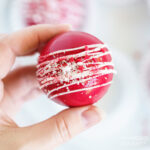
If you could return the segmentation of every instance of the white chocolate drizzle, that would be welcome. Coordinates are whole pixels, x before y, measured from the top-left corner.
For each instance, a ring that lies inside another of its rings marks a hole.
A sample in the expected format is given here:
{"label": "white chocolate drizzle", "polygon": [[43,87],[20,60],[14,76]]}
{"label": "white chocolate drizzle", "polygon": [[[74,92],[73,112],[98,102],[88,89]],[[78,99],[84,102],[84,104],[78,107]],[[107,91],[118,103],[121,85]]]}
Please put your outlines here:
{"label": "white chocolate drizzle", "polygon": [[53,95],[54,96],[51,96],[52,99],[56,97],[68,94],[79,92],[89,90],[96,88],[98,88],[109,85],[113,82],[107,82],[107,83],[99,85],[86,88],[78,89],[73,91],[65,92]]}
{"label": "white chocolate drizzle", "polygon": [[[81,83],[85,83],[85,82],[90,80],[91,79],[97,78],[98,77],[103,75],[100,74],[93,77],[90,77],[86,79],[82,79],[78,81],[75,81],[70,84],[69,84],[62,86],[59,87],[52,90],[48,92],[48,96],[49,95],[53,92],[57,91],[63,88],[66,88],[72,85]],[[109,73],[103,74],[104,75],[109,74],[111,72],[112,74],[111,70]],[[46,86],[45,84],[43,87],[40,88],[42,88]],[[115,71],[112,72],[115,73]],[[49,85],[48,83],[47,86]]]}
{"label": "white chocolate drizzle", "polygon": [[[54,52],[51,53],[47,55],[41,56],[39,57],[46,57],[51,56],[57,54],[64,53],[68,52],[81,50],[85,48],[85,46],[80,46],[82,47],[73,48],[69,49],[61,50]],[[92,50],[93,52],[101,49],[107,46],[103,45],[105,44],[94,44],[90,45],[87,45],[89,49],[90,48],[94,48],[96,49]]]}
{"label": "white chocolate drizzle", "polygon": [[[88,45],[70,49],[56,51],[49,54],[48,55],[40,56],[40,59],[46,59],[45,61],[37,65],[37,76],[40,83],[40,87],[41,89],[46,88],[55,84],[56,84],[53,89],[47,91],[47,95],[53,98],[60,96],[77,92],[79,92],[96,88],[99,88],[111,84],[111,81],[107,81],[108,77],[105,77],[106,83],[99,85],[97,85],[97,83],[92,84],[92,86],[80,89],[72,90],[71,91],[69,87],[76,84],[78,85],[80,84],[84,85],[85,83],[86,82],[99,77],[105,75],[116,73],[113,68],[114,65],[111,60],[107,62],[102,61],[104,55],[105,56],[109,56],[110,54],[109,50],[105,51],[101,51],[102,49],[107,47],[103,44],[95,44],[91,45]],[[66,52],[77,52],[74,54],[66,54]],[[59,57],[55,55],[60,54],[62,54],[61,53],[66,55]],[[66,88],[65,92],[59,92],[59,90]],[[50,56],[53,56],[53,59],[48,60]],[[58,94],[53,94],[55,92]],[[98,61],[96,60],[99,59]]]}

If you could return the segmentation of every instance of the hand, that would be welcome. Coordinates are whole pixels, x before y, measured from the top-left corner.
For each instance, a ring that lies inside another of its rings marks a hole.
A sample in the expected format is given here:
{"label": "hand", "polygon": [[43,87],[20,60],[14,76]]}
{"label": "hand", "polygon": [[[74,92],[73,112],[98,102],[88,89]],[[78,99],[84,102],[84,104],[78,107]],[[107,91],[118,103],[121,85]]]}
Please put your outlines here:
{"label": "hand", "polygon": [[15,123],[12,118],[24,102],[28,100],[33,96],[34,96],[41,92],[38,90],[38,86],[35,75],[35,67],[31,66],[20,68],[11,71],[11,68],[15,61],[16,57],[29,55],[34,53],[41,45],[49,40],[54,36],[62,32],[65,32],[69,30],[69,25],[58,25],[54,26],[50,25],[39,25],[37,26],[33,26],[9,35],[0,35],[0,149],[3,150],[48,150],[53,149],[63,143],[70,139],[77,134],[86,129],[94,125],[100,121],[102,117],[102,113],[94,106],[87,106],[83,107],[66,109],[58,114],[47,120],[38,124],[31,126],[20,128]]}

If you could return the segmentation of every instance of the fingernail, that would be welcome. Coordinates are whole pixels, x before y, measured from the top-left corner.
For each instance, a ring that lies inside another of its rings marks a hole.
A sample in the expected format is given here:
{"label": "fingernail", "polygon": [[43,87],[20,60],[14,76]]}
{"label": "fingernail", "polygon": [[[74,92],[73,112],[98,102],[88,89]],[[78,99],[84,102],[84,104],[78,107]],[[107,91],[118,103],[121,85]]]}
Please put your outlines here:
{"label": "fingernail", "polygon": [[94,106],[91,107],[87,110],[82,113],[82,115],[83,121],[86,127],[90,127],[96,124],[103,119],[104,115],[104,112],[100,110]]}

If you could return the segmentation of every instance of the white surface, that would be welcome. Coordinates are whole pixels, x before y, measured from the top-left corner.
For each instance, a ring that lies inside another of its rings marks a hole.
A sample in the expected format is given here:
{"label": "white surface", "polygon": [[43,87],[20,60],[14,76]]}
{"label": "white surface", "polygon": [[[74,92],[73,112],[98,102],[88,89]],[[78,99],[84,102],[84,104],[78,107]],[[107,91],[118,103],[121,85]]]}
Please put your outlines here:
{"label": "white surface", "polygon": [[132,5],[125,6],[115,7],[111,5],[106,5],[98,1],[99,8],[99,12],[97,22],[98,25],[96,29],[97,31],[96,35],[100,38],[106,43],[110,46],[118,49],[125,52],[126,53],[131,56],[135,55],[138,52],[143,52],[147,49],[149,45],[150,33],[150,16],[148,15],[148,11],[146,3],[145,2],[147,1],[141,0],[143,1],[138,1],[136,4]]}

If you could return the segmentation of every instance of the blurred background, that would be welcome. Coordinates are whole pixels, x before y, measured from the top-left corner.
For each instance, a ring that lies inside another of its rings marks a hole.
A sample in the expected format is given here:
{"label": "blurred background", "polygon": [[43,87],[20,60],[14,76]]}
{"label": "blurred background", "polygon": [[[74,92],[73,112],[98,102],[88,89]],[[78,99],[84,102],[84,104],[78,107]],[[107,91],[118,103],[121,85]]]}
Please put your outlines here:
{"label": "blurred background", "polygon": [[[115,76],[113,83],[107,94],[96,105],[101,108],[106,112],[106,118],[98,125],[81,134],[71,141],[57,149],[60,150],[92,150],[108,150],[112,149],[119,150],[149,150],[150,148],[150,0],[0,0],[0,33],[10,33],[19,29],[25,28],[27,26],[44,23],[56,24],[61,23],[69,23],[73,25],[74,30],[84,31],[92,34],[96,36],[107,44],[112,53],[117,73]],[[41,97],[25,104],[14,119],[20,127],[36,123],[46,119],[64,109],[64,107],[58,105],[47,99],[45,95],[42,95]],[[37,63],[37,55],[30,57],[18,58],[14,67]]]}

